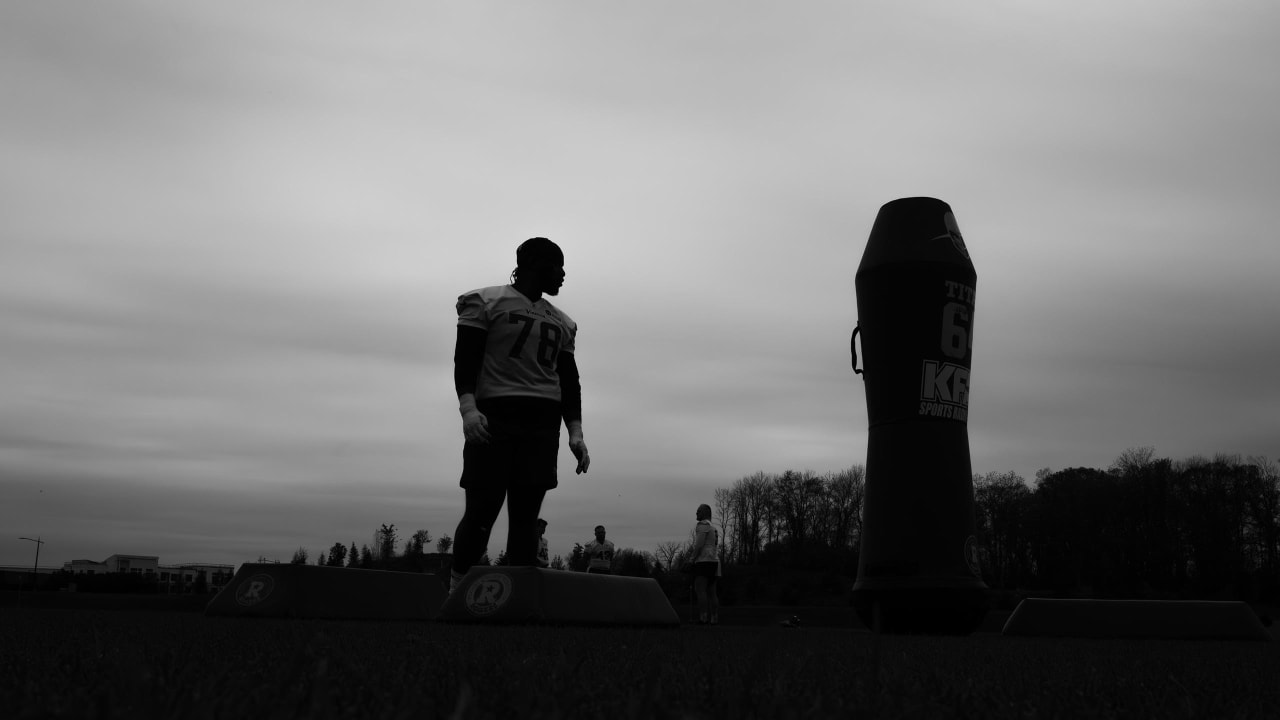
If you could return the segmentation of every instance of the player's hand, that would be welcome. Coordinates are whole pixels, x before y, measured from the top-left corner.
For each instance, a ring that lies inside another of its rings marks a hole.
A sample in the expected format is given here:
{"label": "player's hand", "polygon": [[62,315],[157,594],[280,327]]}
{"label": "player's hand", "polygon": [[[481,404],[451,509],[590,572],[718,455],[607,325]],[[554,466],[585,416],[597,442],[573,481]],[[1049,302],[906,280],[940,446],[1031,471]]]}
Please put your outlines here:
{"label": "player's hand", "polygon": [[488,429],[487,417],[477,409],[474,394],[465,394],[459,397],[460,405],[460,413],[463,419],[463,429],[465,441],[486,444],[492,439]]}
{"label": "player's hand", "polygon": [[587,447],[581,437],[575,438],[571,436],[569,443],[570,449],[577,460],[576,474],[581,474],[586,473],[590,464],[590,459]]}
{"label": "player's hand", "polygon": [[575,420],[567,423],[569,434],[569,447],[578,462],[576,469],[576,474],[582,474],[587,472],[590,462],[588,451],[583,438],[582,425],[580,420]]}
{"label": "player's hand", "polygon": [[491,434],[489,433],[487,417],[482,413],[477,410],[464,416],[463,421],[463,431],[466,442],[473,442],[483,444],[487,444],[491,439]]}

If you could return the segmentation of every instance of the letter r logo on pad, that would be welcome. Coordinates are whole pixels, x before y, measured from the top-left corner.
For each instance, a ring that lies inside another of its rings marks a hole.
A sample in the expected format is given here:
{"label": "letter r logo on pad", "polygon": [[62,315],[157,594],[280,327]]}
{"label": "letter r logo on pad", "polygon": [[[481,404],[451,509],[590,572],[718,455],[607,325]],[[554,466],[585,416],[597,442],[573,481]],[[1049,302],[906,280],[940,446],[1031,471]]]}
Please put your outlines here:
{"label": "letter r logo on pad", "polygon": [[237,604],[243,607],[251,607],[267,599],[274,589],[275,581],[271,574],[259,573],[248,578],[237,587],[235,598]]}
{"label": "letter r logo on pad", "polygon": [[499,573],[488,573],[476,579],[465,591],[465,607],[470,614],[481,617],[491,615],[499,610],[511,596],[512,586],[511,580],[507,575]]}

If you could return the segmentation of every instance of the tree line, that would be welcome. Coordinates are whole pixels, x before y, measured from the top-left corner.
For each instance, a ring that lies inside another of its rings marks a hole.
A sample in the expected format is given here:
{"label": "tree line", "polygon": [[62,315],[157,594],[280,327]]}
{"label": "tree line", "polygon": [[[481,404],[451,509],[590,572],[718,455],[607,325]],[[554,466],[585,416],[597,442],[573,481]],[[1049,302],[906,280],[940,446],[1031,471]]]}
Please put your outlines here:
{"label": "tree line", "polygon": [[780,474],[757,473],[741,478],[728,488],[719,488],[714,491],[713,516],[721,531],[723,562],[733,565],[783,565],[803,569],[834,569],[856,572],[858,540],[861,534],[863,505],[865,494],[865,468],[859,464],[848,469],[819,475],[811,471],[786,471]]}
{"label": "tree line", "polygon": [[[430,531],[418,529],[400,545],[399,532],[394,524],[382,524],[373,534],[372,542],[361,544],[336,542],[326,551],[321,551],[313,562],[307,549],[301,545],[294,553],[290,562],[294,564],[313,564],[319,566],[408,571],[435,571],[447,566],[453,541],[447,533],[435,541],[434,553],[428,552],[432,542]],[[616,550],[612,568],[615,574],[647,577],[665,570],[653,553],[627,548]],[[582,544],[576,543],[567,559],[558,554],[550,557],[550,569],[585,572],[589,562]],[[507,566],[505,550],[501,550],[493,560],[485,552],[477,564]],[[265,558],[260,557],[258,562],[268,562]]]}
{"label": "tree line", "polygon": [[[1156,457],[1153,448],[1128,449],[1106,470],[1077,467],[1058,471],[1040,470],[1033,485],[1012,471],[974,475],[975,511],[984,580],[995,590],[1042,590],[1105,597],[1280,597],[1280,472],[1268,459],[1221,455],[1209,459],[1198,456],[1179,461]],[[731,566],[771,565],[856,575],[866,483],[865,467],[856,465],[846,470],[821,475],[811,472],[755,473],[714,492],[714,507],[722,538],[722,561]],[[677,561],[687,543],[674,542],[661,544],[657,555]]]}
{"label": "tree line", "polygon": [[[372,542],[358,546],[353,540],[349,545],[336,541],[327,551],[321,550],[313,564],[320,566],[368,569],[406,570],[420,571],[431,569],[428,561],[432,540],[430,532],[425,529],[417,530],[405,539],[401,552],[397,552],[400,536],[395,524],[383,524],[373,533]],[[451,536],[445,534],[435,541],[434,550],[436,555],[448,554],[453,543]],[[290,562],[294,564],[311,564],[310,555],[305,547],[300,546],[294,553]]]}
{"label": "tree line", "polygon": [[[1032,484],[1013,471],[973,475],[976,524],[983,578],[993,590],[1029,590],[1100,597],[1227,597],[1280,599],[1280,471],[1269,459],[1223,455],[1175,460],[1157,457],[1152,447],[1125,450],[1106,470],[1078,467],[1056,471],[1041,469]],[[856,577],[866,490],[866,468],[855,464],[844,470],[819,474],[811,471],[757,472],[713,492],[714,521],[720,528],[722,560],[727,568],[775,568]],[[368,543],[335,543],[315,560],[315,565],[431,571],[446,565],[453,539],[443,534],[432,547],[431,533],[421,529],[401,541],[395,525],[383,524]],[[668,578],[681,566],[691,544],[692,537],[662,542],[651,552],[621,547],[614,558],[614,574]],[[587,561],[579,542],[567,557],[554,556],[552,568],[585,572]],[[292,562],[310,563],[306,549],[298,548]],[[480,564],[506,564],[503,552],[492,563],[486,553]]]}
{"label": "tree line", "polygon": [[1280,473],[1270,460],[1221,454],[1212,459],[1196,456],[1178,461],[1156,457],[1152,447],[1127,449],[1106,471],[1079,467],[1053,472],[1040,470],[1034,489],[1013,473],[994,473],[975,478],[976,514],[983,544],[981,555],[985,580],[994,588],[1040,588],[1099,596],[1184,597],[1232,597],[1247,600],[1280,596]]}

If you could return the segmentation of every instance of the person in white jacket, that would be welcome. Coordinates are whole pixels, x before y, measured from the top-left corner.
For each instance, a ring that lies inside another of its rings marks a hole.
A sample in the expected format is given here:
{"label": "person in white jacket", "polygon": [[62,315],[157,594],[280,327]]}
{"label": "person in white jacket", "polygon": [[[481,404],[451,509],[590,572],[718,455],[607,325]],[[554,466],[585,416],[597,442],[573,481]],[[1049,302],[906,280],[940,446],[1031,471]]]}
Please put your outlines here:
{"label": "person in white jacket", "polygon": [[694,588],[698,603],[700,624],[718,624],[718,608],[717,581],[721,573],[721,567],[718,550],[719,542],[719,532],[711,522],[711,507],[702,503],[697,509],[696,515],[698,523],[695,527],[693,544],[689,554],[693,562]]}

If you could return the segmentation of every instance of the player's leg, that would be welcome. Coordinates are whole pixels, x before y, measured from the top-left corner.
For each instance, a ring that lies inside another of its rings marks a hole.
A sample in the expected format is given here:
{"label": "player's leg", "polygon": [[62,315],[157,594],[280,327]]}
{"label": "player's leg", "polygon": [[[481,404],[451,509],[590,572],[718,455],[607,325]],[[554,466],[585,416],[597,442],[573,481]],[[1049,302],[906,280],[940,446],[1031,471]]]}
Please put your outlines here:
{"label": "player's leg", "polygon": [[708,621],[707,592],[707,578],[699,573],[694,580],[694,588],[697,599],[698,613],[698,622],[705,625]]}
{"label": "player's leg", "polygon": [[719,605],[717,588],[718,584],[718,579],[714,572],[707,578],[707,601],[709,620],[709,624],[718,624],[718,609]]}
{"label": "player's leg", "polygon": [[557,486],[557,472],[561,413],[559,403],[528,398],[528,400],[511,406],[512,450],[506,482],[508,489],[508,511],[509,527],[506,555],[509,564],[515,566],[532,566],[537,564],[538,534],[537,521],[546,492]]}
{"label": "player's leg", "polygon": [[506,553],[508,563],[513,566],[532,566],[537,564],[538,536],[538,526],[537,521],[546,490],[541,488],[513,487],[508,492],[507,508],[509,525]]}
{"label": "player's leg", "polygon": [[493,525],[501,510],[506,492],[500,488],[479,486],[465,488],[466,497],[464,514],[455,531],[453,551],[453,568],[451,578],[451,590],[459,583],[471,566],[477,563],[487,548]]}
{"label": "player's leg", "polygon": [[481,402],[480,409],[488,417],[491,439],[487,444],[465,443],[463,453],[463,471],[460,483],[465,492],[465,510],[455,532],[450,591],[457,587],[466,573],[485,553],[493,526],[501,510],[506,494],[506,478],[510,473],[512,450],[512,436],[501,408]]}

